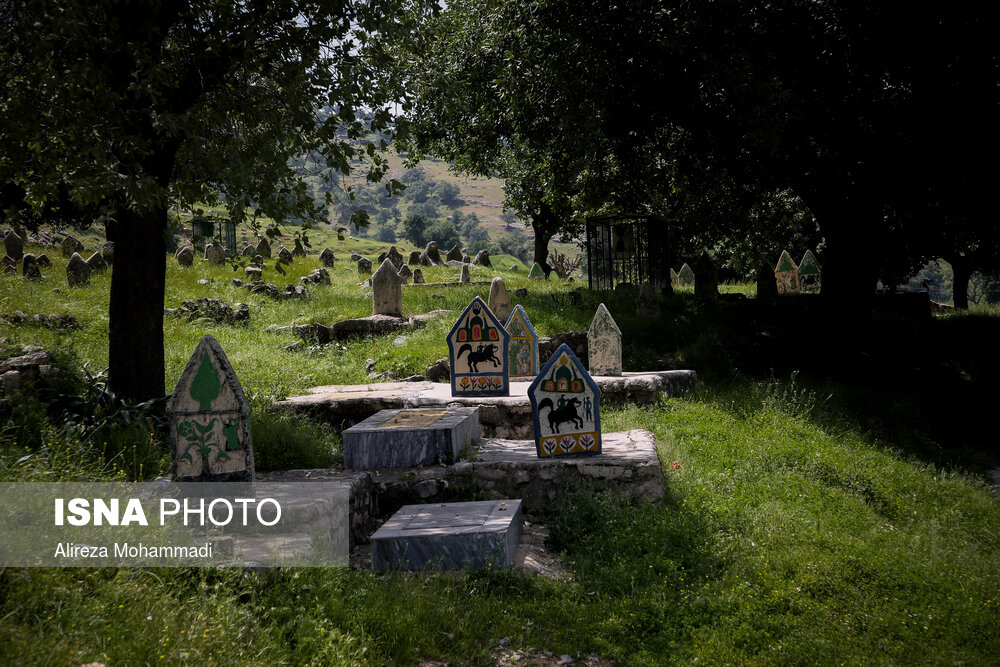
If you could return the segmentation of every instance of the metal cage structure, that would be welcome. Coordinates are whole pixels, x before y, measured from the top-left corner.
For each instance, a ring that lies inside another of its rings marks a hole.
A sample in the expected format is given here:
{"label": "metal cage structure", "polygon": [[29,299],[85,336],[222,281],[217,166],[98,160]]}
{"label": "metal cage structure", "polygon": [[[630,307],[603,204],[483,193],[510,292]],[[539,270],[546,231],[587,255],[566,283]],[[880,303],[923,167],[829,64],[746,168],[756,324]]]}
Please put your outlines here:
{"label": "metal cage structure", "polygon": [[586,242],[589,285],[590,290],[613,290],[616,286],[627,284],[637,286],[648,280],[657,290],[670,285],[670,251],[667,220],[659,216],[616,214],[591,217],[586,220],[587,238]]}
{"label": "metal cage structure", "polygon": [[192,243],[196,250],[204,251],[206,243],[217,238],[216,226],[218,226],[218,236],[228,256],[235,256],[237,251],[236,244],[236,224],[233,220],[219,219],[200,219],[192,222]]}

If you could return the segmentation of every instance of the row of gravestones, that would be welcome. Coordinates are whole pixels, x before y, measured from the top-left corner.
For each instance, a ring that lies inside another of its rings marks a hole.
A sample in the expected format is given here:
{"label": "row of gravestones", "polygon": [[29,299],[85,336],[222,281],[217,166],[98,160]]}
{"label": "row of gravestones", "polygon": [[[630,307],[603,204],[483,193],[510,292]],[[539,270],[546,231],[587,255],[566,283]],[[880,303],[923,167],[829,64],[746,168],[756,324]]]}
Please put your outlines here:
{"label": "row of gravestones", "polygon": [[[787,251],[783,251],[774,270],[774,284],[777,294],[796,294],[800,291],[814,291],[819,289],[821,281],[821,268],[814,254],[808,248],[797,266]],[[694,285],[696,295],[708,296],[718,293],[718,273],[716,265],[707,252],[703,252],[695,264],[693,269],[686,263],[682,265],[679,271],[670,270],[672,284],[685,286]],[[759,294],[772,293],[770,287],[761,279],[758,290]]]}
{"label": "row of gravestones", "polygon": [[810,250],[806,250],[798,266],[787,251],[783,251],[774,270],[775,282],[778,294],[796,294],[802,291],[818,291],[821,284],[821,268],[816,258]]}
{"label": "row of gravestones", "polygon": [[[504,325],[477,295],[455,323],[447,338],[452,371],[451,390],[454,397],[509,396],[509,377],[533,377],[527,392],[532,409],[536,450],[539,457],[601,454],[600,390],[590,374],[621,375],[621,332],[603,303],[599,306],[588,332],[590,372],[564,343],[539,370],[537,336],[522,305],[514,306]],[[214,338],[206,334],[191,357],[168,403],[174,479],[212,481],[253,480],[254,467],[249,424],[249,405],[230,362]]]}
{"label": "row of gravestones", "polygon": [[[451,394],[459,397],[510,396],[510,377],[533,377],[527,391],[531,403],[537,456],[541,458],[564,455],[601,453],[599,406],[600,390],[590,374],[621,376],[621,332],[604,304],[600,304],[588,331],[589,371],[566,344],[560,345],[543,367],[539,368],[538,338],[522,305],[515,305],[504,323],[481,298],[477,296],[462,313],[449,333],[447,340],[451,370]],[[498,279],[494,279],[491,295]]]}
{"label": "row of gravestones", "polygon": [[[92,272],[102,273],[113,263],[114,251],[114,242],[103,243],[101,250],[95,252],[85,261],[82,256],[83,246],[75,237],[67,235],[61,243],[63,255],[70,258],[66,268],[68,286],[73,287],[87,285]],[[23,252],[24,244],[20,236],[13,230],[9,230],[3,237],[5,254],[2,260],[3,272],[9,274],[16,273],[18,263],[22,264],[22,275],[28,279],[44,279],[40,269],[49,267],[52,263],[46,254],[35,255]]]}

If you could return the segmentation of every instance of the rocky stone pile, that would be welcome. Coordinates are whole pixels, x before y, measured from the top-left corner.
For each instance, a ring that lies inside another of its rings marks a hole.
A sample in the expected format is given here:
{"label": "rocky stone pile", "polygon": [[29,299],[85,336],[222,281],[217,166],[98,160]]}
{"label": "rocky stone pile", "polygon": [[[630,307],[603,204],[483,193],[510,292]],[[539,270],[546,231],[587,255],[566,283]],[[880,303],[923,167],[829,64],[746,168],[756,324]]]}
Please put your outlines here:
{"label": "rocky stone pile", "polygon": [[296,286],[290,283],[285,286],[284,290],[280,290],[276,285],[258,280],[243,285],[247,290],[254,294],[263,294],[275,299],[304,298],[308,297],[308,289],[303,285]]}
{"label": "rocky stone pile", "polygon": [[0,319],[13,326],[38,326],[58,331],[64,331],[81,328],[79,321],[71,315],[59,314],[27,314],[22,311],[18,310],[11,313],[0,314]]}
{"label": "rocky stone pile", "polygon": [[181,307],[174,309],[168,308],[164,309],[165,315],[185,318],[189,321],[204,319],[227,324],[235,324],[248,322],[250,317],[249,305],[240,302],[232,304],[220,299],[208,298],[199,298],[193,301],[183,301]]}
{"label": "rocky stone pile", "polygon": [[329,273],[326,268],[321,267],[314,270],[309,274],[300,278],[300,282],[304,284],[318,284],[331,285]]}
{"label": "rocky stone pile", "polygon": [[52,357],[50,353],[39,347],[33,346],[24,346],[19,355],[0,361],[0,385],[6,395],[24,388],[27,383],[47,382],[59,376],[59,369],[52,364]]}
{"label": "rocky stone pile", "polygon": [[588,364],[588,340],[586,331],[570,331],[558,333],[551,337],[545,337],[539,338],[538,344],[539,348],[539,358],[540,364],[544,364],[551,356],[563,343],[567,344],[582,363]]}

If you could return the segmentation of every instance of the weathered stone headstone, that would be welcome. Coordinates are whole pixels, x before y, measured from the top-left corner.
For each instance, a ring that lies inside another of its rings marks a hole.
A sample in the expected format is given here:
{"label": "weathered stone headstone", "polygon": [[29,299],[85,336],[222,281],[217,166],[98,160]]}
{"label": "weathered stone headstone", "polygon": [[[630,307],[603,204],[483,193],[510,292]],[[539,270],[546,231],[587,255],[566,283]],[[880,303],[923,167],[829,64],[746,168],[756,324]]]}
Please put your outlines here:
{"label": "weathered stone headstone", "polygon": [[709,297],[718,295],[718,271],[714,262],[706,251],[703,252],[694,265],[694,294],[700,296]]}
{"label": "weathered stone headstone", "polygon": [[645,281],[640,286],[638,296],[636,302],[636,312],[640,315],[647,317],[654,318],[660,317],[661,311],[659,294],[649,281]]}
{"label": "weathered stone headstone", "polygon": [[27,253],[22,256],[22,275],[28,279],[41,279],[42,275],[35,255],[31,253]]}
{"label": "weathered stone headstone", "polygon": [[539,362],[538,337],[523,307],[519,304],[514,307],[506,322],[505,328],[510,336],[509,356],[509,374],[510,378],[519,377],[533,377],[537,375]]}
{"label": "weathered stone headstone", "polygon": [[270,244],[266,238],[262,237],[259,241],[255,249],[255,254],[260,255],[265,258],[270,259],[271,257],[271,248]]}
{"label": "weathered stone headstone", "polygon": [[588,354],[591,374],[601,376],[620,376],[622,372],[622,333],[605,305],[600,303],[587,333],[588,347]]}
{"label": "weathered stone headstone", "polygon": [[438,504],[405,505],[371,536],[372,569],[379,572],[399,570],[417,571],[426,569],[501,568],[513,565],[523,526],[522,500],[493,500]]}
{"label": "weathered stone headstone", "polygon": [[320,253],[319,257],[320,261],[324,267],[329,268],[333,268],[335,264],[335,257],[333,251],[327,247]]}
{"label": "weathered stone headstone", "polygon": [[207,244],[205,248],[204,259],[213,265],[221,265],[225,263],[226,257],[224,252],[220,244]]}
{"label": "weathered stone headstone", "polygon": [[529,278],[533,280],[543,280],[547,278],[541,266],[536,262],[534,262],[531,267],[529,274]]}
{"label": "weathered stone headstone", "polygon": [[82,253],[84,249],[83,244],[74,237],[68,234],[63,240],[61,245],[63,257],[71,257],[73,253]]}
{"label": "weathered stone headstone", "polygon": [[372,274],[372,261],[364,257],[362,257],[357,260],[357,268],[359,274]]}
{"label": "weathered stone headstone", "polygon": [[599,409],[601,391],[597,385],[568,345],[564,344],[559,347],[529,386],[527,391],[532,411],[536,449],[539,458],[573,455],[593,455],[601,453],[601,431]]}
{"label": "weathered stone headstone", "polygon": [[799,290],[798,277],[798,268],[787,251],[783,251],[775,268],[774,274],[779,295],[790,294],[798,294]]}
{"label": "weathered stone headstone", "polygon": [[4,244],[6,255],[15,260],[15,262],[20,262],[23,255],[23,241],[19,235],[14,230],[10,230],[4,237]]}
{"label": "weathered stone headstone", "polygon": [[398,251],[395,246],[391,246],[387,254],[387,258],[392,262],[397,271],[400,271],[404,264],[404,259]]}
{"label": "weathered stone headstone", "polygon": [[85,260],[77,253],[73,253],[67,265],[66,271],[68,284],[70,287],[81,286],[89,283],[91,269]]}
{"label": "weathered stone headstone", "polygon": [[678,285],[687,286],[694,284],[695,278],[694,272],[688,264],[684,263],[678,273]]}
{"label": "weathered stone headstone", "polygon": [[446,260],[461,261],[463,260],[463,254],[459,244],[455,244],[447,253],[446,256]]}
{"label": "weathered stone headstone", "polygon": [[421,262],[421,252],[417,250],[414,250],[409,253],[407,264],[412,265],[419,265]]}
{"label": "weathered stone headstone", "polygon": [[491,262],[489,252],[484,249],[479,251],[478,251],[472,263],[475,265],[478,265],[487,267],[491,267]]}
{"label": "weathered stone headstone", "polygon": [[388,253],[387,252],[383,252],[379,254],[375,263],[379,266],[384,262],[388,255]]}
{"label": "weathered stone headstone", "polygon": [[396,317],[402,317],[402,294],[400,277],[391,261],[387,257],[372,277],[373,301],[373,315],[386,315]]}
{"label": "weathered stone headstone", "polygon": [[250,263],[255,266],[263,268],[264,262],[263,256],[258,254],[254,256]]}
{"label": "weathered stone headstone", "polygon": [[306,257],[306,252],[304,248],[300,239],[296,238],[294,243],[294,247],[292,251],[292,255],[296,257]]}
{"label": "weathered stone headstone", "polygon": [[488,305],[490,309],[497,317],[501,322],[506,322],[510,316],[512,310],[512,306],[509,294],[502,278],[498,276],[492,279],[488,299]]}
{"label": "weathered stone headstone", "polygon": [[179,264],[183,266],[192,266],[194,258],[194,252],[191,246],[183,246],[175,252],[175,257]]}
{"label": "weathered stone headstone", "polygon": [[52,263],[50,259],[47,255],[43,253],[37,256],[37,263],[40,268],[46,268],[51,267]]}
{"label": "weathered stone headstone", "polygon": [[254,465],[250,426],[250,407],[238,379],[223,350],[211,335],[206,335],[201,340],[184,370],[166,407],[170,423],[171,450],[173,462],[172,472],[175,481],[254,481]]}
{"label": "weathered stone headstone", "polygon": [[251,281],[261,280],[262,274],[262,267],[251,265],[244,268],[247,279]]}
{"label": "weathered stone headstone", "polygon": [[798,277],[799,289],[802,291],[814,292],[819,290],[821,286],[821,268],[819,262],[811,251],[807,249],[804,254],[801,261],[798,266]]}
{"label": "weathered stone headstone", "polygon": [[463,255],[462,261],[467,264],[471,264],[472,260],[470,256],[468,255]]}
{"label": "weathered stone headstone", "polygon": [[17,262],[13,258],[8,256],[5,254],[0,262],[2,265],[3,273],[6,275],[11,275],[16,274],[17,270]]}
{"label": "weathered stone headstone", "polygon": [[256,248],[252,245],[248,244],[244,246],[241,252],[241,256],[246,257],[253,257],[256,253]]}
{"label": "weathered stone headstone", "polygon": [[763,264],[758,267],[756,278],[756,298],[761,300],[772,301],[778,296],[776,281],[774,272],[769,264]]}
{"label": "weathered stone headstone", "polygon": [[434,266],[434,264],[429,257],[426,252],[422,252],[420,256],[420,260],[419,261],[420,265],[425,266]]}
{"label": "weathered stone headstone", "polygon": [[424,252],[430,262],[434,265],[442,264],[442,261],[438,245],[436,241],[430,241],[427,245]]}
{"label": "weathered stone headstone", "polygon": [[413,284],[424,284],[425,282],[422,272],[420,268],[417,268],[413,270],[412,276]]}
{"label": "weathered stone headstone", "polygon": [[382,410],[358,424],[343,431],[344,466],[349,469],[364,470],[455,463],[465,449],[479,440],[480,428],[477,407],[438,407],[430,409],[398,409]]}
{"label": "weathered stone headstone", "polygon": [[462,283],[469,283],[471,280],[469,270],[469,264],[463,264],[462,267],[459,282]]}
{"label": "weathered stone headstone", "polygon": [[100,252],[94,252],[86,261],[92,273],[103,273],[109,267],[103,256]]}
{"label": "weathered stone headstone", "polygon": [[405,279],[410,277],[413,273],[413,272],[408,265],[404,264],[399,268],[398,272],[401,278]]}
{"label": "weathered stone headstone", "polygon": [[350,256],[350,261],[355,262],[357,262],[360,258],[361,260],[361,255],[360,255],[356,253],[352,253]]}
{"label": "weathered stone headstone", "polygon": [[671,267],[670,270],[670,281],[672,286],[677,286],[679,283],[679,277],[677,272]]}
{"label": "weathered stone headstone", "polygon": [[281,246],[277,254],[278,260],[284,263],[291,263],[293,260],[293,256],[291,252],[285,246]]}
{"label": "weathered stone headstone", "polygon": [[448,335],[449,358],[451,369],[452,396],[509,396],[509,373],[507,360],[510,338],[503,325],[490,310],[481,297],[477,296],[462,313]]}

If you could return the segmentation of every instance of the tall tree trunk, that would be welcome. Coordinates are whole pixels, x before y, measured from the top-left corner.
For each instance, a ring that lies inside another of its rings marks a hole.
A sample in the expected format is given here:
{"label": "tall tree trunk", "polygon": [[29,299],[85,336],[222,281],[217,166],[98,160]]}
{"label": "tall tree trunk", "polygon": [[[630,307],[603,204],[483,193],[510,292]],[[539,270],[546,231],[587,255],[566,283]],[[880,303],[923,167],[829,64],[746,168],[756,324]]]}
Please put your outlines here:
{"label": "tall tree trunk", "polygon": [[551,268],[547,262],[549,242],[558,229],[558,220],[549,205],[543,203],[538,213],[531,216],[531,223],[534,234],[534,261],[539,264],[547,277],[551,273]]}
{"label": "tall tree trunk", "polygon": [[819,221],[826,243],[821,284],[821,295],[824,301],[824,308],[832,322],[856,332],[860,319],[868,319],[871,314],[877,282],[877,263],[883,254],[884,232],[880,205],[876,202],[860,196],[851,197],[834,190],[807,201]]}
{"label": "tall tree trunk", "polygon": [[137,211],[121,206],[117,212],[114,226],[115,258],[112,276],[109,313],[109,383],[113,391],[126,400],[137,402],[165,396],[163,313],[165,286],[167,208]]}
{"label": "tall tree trunk", "polygon": [[962,256],[956,256],[951,258],[947,258],[951,264],[953,272],[953,303],[955,309],[967,310],[969,306],[968,291],[969,284],[973,270],[973,265],[969,258]]}

